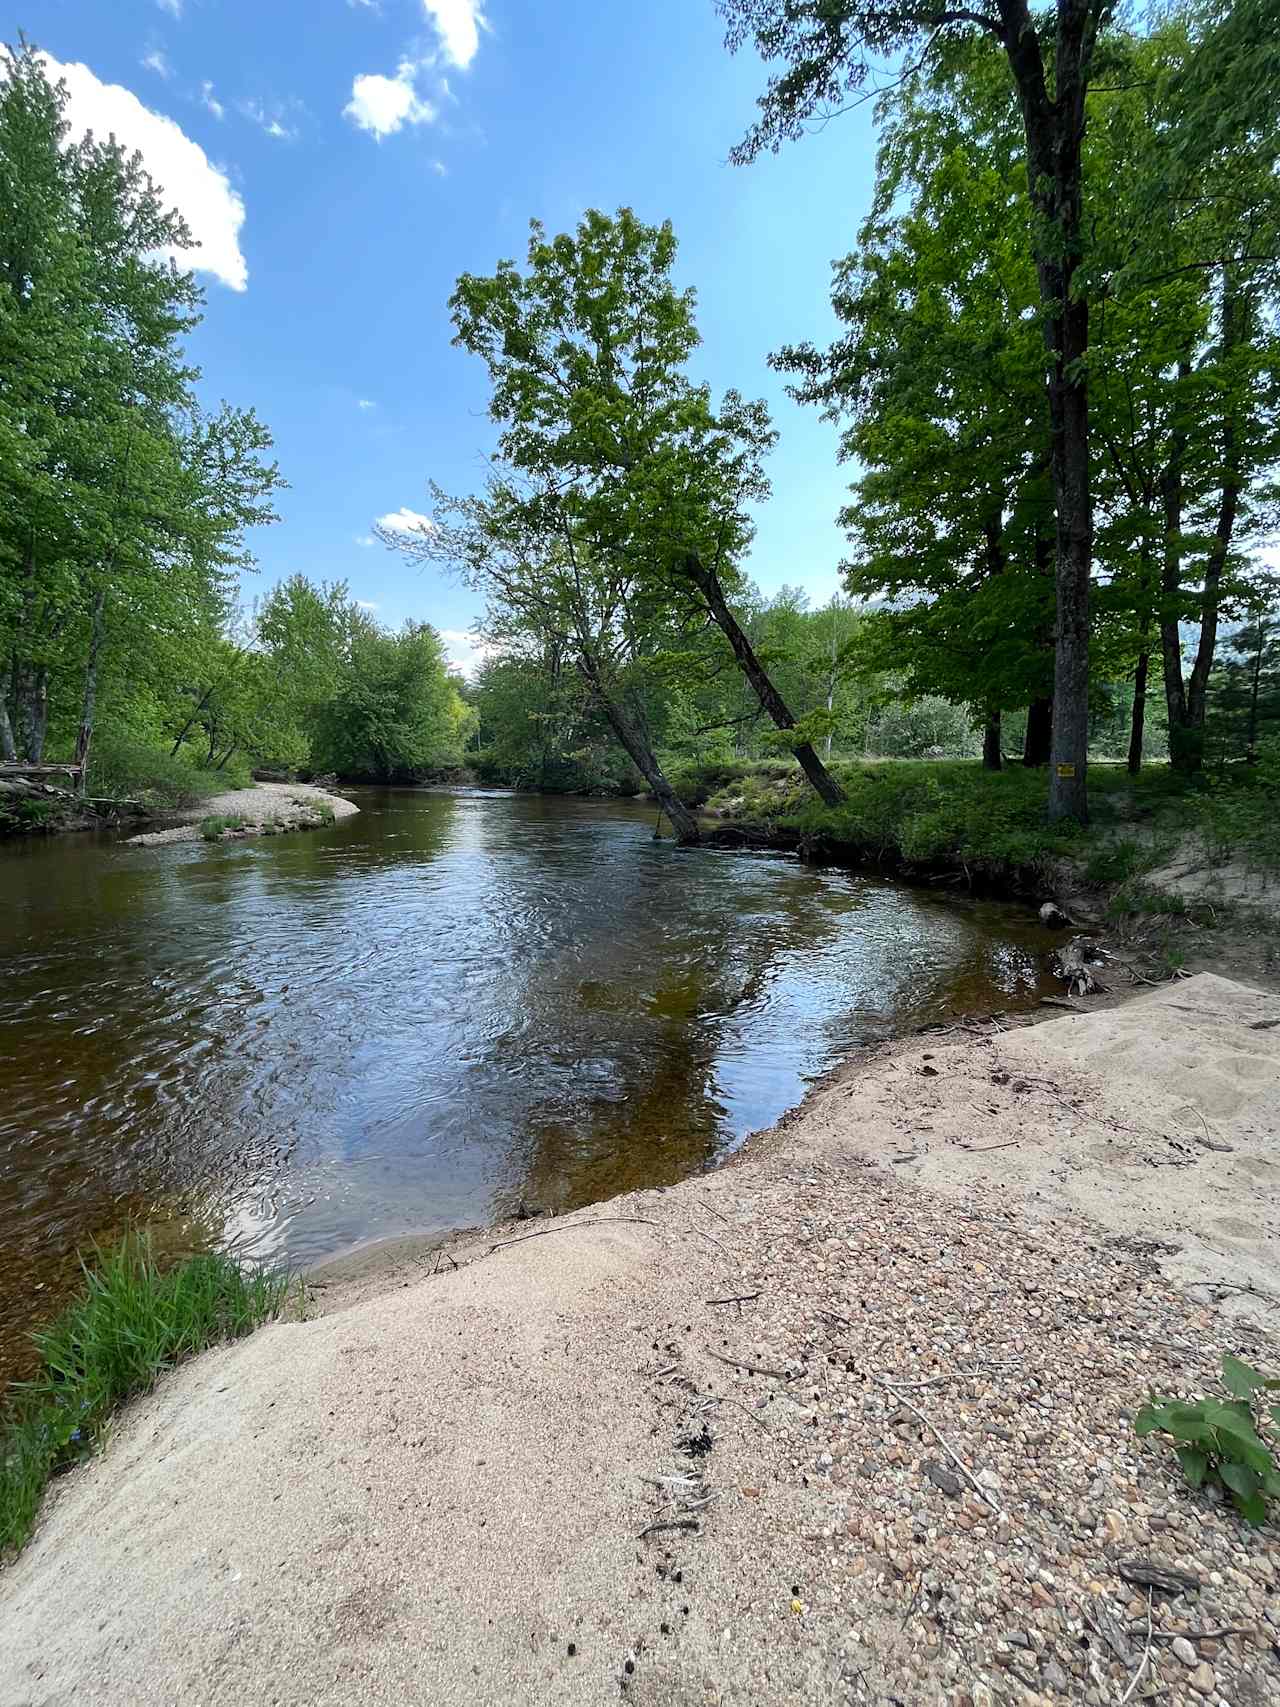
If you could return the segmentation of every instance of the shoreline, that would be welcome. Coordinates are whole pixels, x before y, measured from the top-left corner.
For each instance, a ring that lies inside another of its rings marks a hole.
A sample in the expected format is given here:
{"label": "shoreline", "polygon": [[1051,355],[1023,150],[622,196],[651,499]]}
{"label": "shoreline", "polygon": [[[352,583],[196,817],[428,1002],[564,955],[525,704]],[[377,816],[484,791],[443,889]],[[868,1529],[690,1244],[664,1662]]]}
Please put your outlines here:
{"label": "shoreline", "polygon": [[246,789],[229,790],[179,814],[166,814],[186,821],[126,838],[125,846],[155,846],[197,840],[202,838],[201,822],[218,817],[241,820],[222,831],[221,840],[319,827],[359,813],[359,806],[342,796],[314,784],[259,782]]}
{"label": "shoreline", "polygon": [[[69,1698],[144,1706],[190,1695],[207,1703],[507,1702],[674,1704],[897,1699],[914,1707],[1118,1701],[1142,1661],[1173,1704],[1265,1701],[1280,1688],[1280,1528],[1247,1529],[1217,1501],[1185,1489],[1167,1447],[1134,1439],[1130,1418],[1149,1390],[1218,1392],[1217,1357],[1228,1349],[1272,1373],[1280,1363],[1275,1305],[1253,1294],[1178,1281],[1174,1237],[1199,1259],[1198,1232],[1280,1294],[1280,1228],[1273,1209],[1280,1167],[1280,997],[1202,976],[1096,1013],[1006,1030],[956,1028],[876,1048],[718,1170],[544,1221],[454,1235],[446,1264],[413,1239],[348,1255],[366,1270],[320,1291],[318,1311],[187,1363],[121,1417],[106,1452],[61,1479],[27,1551],[0,1578],[0,1601],[16,1664],[2,1707]],[[1149,1602],[1130,1575],[1134,1560],[1183,1573],[1187,1590]],[[1236,1209],[1236,1233],[1209,1225]]]}

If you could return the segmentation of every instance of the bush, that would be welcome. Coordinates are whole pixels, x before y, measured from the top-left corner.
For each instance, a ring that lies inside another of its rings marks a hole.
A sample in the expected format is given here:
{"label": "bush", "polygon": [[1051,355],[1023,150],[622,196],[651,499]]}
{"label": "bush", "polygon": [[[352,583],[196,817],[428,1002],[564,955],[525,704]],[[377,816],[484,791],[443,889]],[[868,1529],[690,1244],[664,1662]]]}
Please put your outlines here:
{"label": "bush", "polygon": [[[1222,1377],[1232,1399],[1203,1398],[1190,1402],[1153,1395],[1135,1417],[1134,1430],[1140,1438],[1159,1431],[1173,1439],[1185,1481],[1195,1490],[1208,1481],[1219,1483],[1249,1524],[1261,1524],[1266,1520],[1268,1499],[1280,1496],[1280,1475],[1269,1443],[1259,1433],[1254,1399],[1259,1393],[1280,1391],[1280,1379],[1270,1379],[1229,1354],[1222,1359]],[[1272,1427],[1280,1427],[1280,1404],[1267,1406]]]}
{"label": "bush", "polygon": [[292,1284],[284,1273],[248,1267],[221,1253],[193,1256],[162,1270],[145,1235],[131,1235],[110,1254],[96,1253],[95,1267],[85,1267],[85,1291],[52,1326],[33,1335],[42,1362],[34,1379],[14,1386],[0,1429],[0,1554],[20,1548],[29,1536],[49,1477],[91,1452],[111,1414],[130,1398],[150,1389],[162,1371],[215,1343],[238,1338],[281,1314]]}
{"label": "bush", "polygon": [[196,766],[182,753],[176,756],[128,735],[105,731],[91,750],[89,792],[96,796],[114,799],[140,799],[153,806],[175,810],[194,806],[216,794],[253,785],[248,761],[230,762],[221,770],[207,770]]}

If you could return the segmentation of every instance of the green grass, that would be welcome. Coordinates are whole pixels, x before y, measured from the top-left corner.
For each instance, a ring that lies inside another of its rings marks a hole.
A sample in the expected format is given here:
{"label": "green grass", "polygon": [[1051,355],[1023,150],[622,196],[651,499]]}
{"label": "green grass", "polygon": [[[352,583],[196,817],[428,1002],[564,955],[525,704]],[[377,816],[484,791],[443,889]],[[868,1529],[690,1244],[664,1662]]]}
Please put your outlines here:
{"label": "green grass", "polygon": [[[977,761],[835,761],[830,767],[848,794],[844,805],[827,809],[815,796],[794,764],[736,765],[711,795],[702,794],[707,772],[680,777],[687,798],[706,798],[713,812],[733,802],[733,821],[870,864],[929,873],[953,869],[990,884],[1030,884],[1063,857],[1080,863],[1085,881],[1097,887],[1131,884],[1160,863],[1186,833],[1198,833],[1217,858],[1243,857],[1256,864],[1280,864],[1280,781],[1266,766],[1236,767],[1188,779],[1165,766],[1152,766],[1133,779],[1121,765],[1094,764],[1089,772],[1092,824],[1086,829],[1070,821],[1051,825],[1046,820],[1047,773],[1015,765],[997,773],[984,771]],[[1137,884],[1130,902],[1135,910],[1156,910],[1152,897]]]}
{"label": "green grass", "polygon": [[208,842],[219,842],[226,832],[244,828],[247,821],[243,816],[238,814],[224,815],[215,814],[202,819],[199,826],[201,836]]}
{"label": "green grass", "polygon": [[192,1255],[169,1268],[158,1264],[148,1238],[135,1234],[85,1268],[85,1290],[51,1326],[33,1335],[42,1363],[38,1375],[13,1387],[0,1426],[0,1556],[20,1548],[29,1538],[48,1479],[92,1451],[111,1415],[130,1398],[149,1390],[163,1370],[217,1343],[238,1338],[281,1313],[293,1285],[286,1274],[247,1266],[223,1254]]}

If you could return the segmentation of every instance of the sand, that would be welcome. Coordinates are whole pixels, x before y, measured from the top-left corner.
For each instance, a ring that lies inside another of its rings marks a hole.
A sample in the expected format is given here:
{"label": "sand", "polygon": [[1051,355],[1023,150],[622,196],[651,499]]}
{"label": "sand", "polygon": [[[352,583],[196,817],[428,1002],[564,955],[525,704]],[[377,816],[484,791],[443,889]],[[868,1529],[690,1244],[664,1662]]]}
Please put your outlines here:
{"label": "sand", "polygon": [[145,832],[127,839],[131,845],[152,846],[200,839],[199,821],[210,816],[240,817],[244,820],[244,834],[259,834],[268,823],[279,829],[312,827],[321,821],[317,810],[323,803],[339,819],[357,814],[359,809],[354,802],[309,783],[257,783],[252,788],[231,790],[201,802],[193,822],[175,825],[160,831]]}
{"label": "sand", "polygon": [[[317,1274],[311,1315],[194,1360],[121,1418],[105,1451],[59,1482],[27,1550],[0,1580],[0,1703],[551,1703],[944,1702],[956,1707],[1060,1701],[1117,1702],[1140,1671],[1131,1699],[1262,1707],[1280,1694],[1280,1531],[1246,1529],[1222,1503],[1184,1490],[1166,1449],[1134,1440],[1129,1420],[1149,1388],[1210,1391],[1223,1349],[1279,1370],[1280,999],[1202,975],[1111,1010],[1009,1032],[984,1024],[869,1052],[731,1166],[667,1190],[635,1193],[563,1219],[370,1252]],[[1153,1561],[1186,1573],[1187,1591],[1147,1596],[1132,1573]]]}

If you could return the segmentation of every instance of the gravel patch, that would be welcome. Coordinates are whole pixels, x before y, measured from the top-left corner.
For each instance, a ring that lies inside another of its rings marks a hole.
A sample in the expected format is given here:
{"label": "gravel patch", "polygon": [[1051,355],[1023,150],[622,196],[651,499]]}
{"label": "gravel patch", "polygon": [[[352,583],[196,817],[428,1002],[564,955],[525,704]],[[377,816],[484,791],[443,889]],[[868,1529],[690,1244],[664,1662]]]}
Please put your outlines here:
{"label": "gravel patch", "polygon": [[244,820],[243,829],[228,834],[252,835],[315,827],[328,821],[319,808],[326,806],[336,820],[358,814],[359,807],[345,798],[314,785],[298,783],[259,783],[248,789],[232,790],[208,799],[201,804],[193,821],[158,831],[147,832],[128,838],[129,845],[154,846],[200,839],[200,820],[213,816],[239,817]]}

